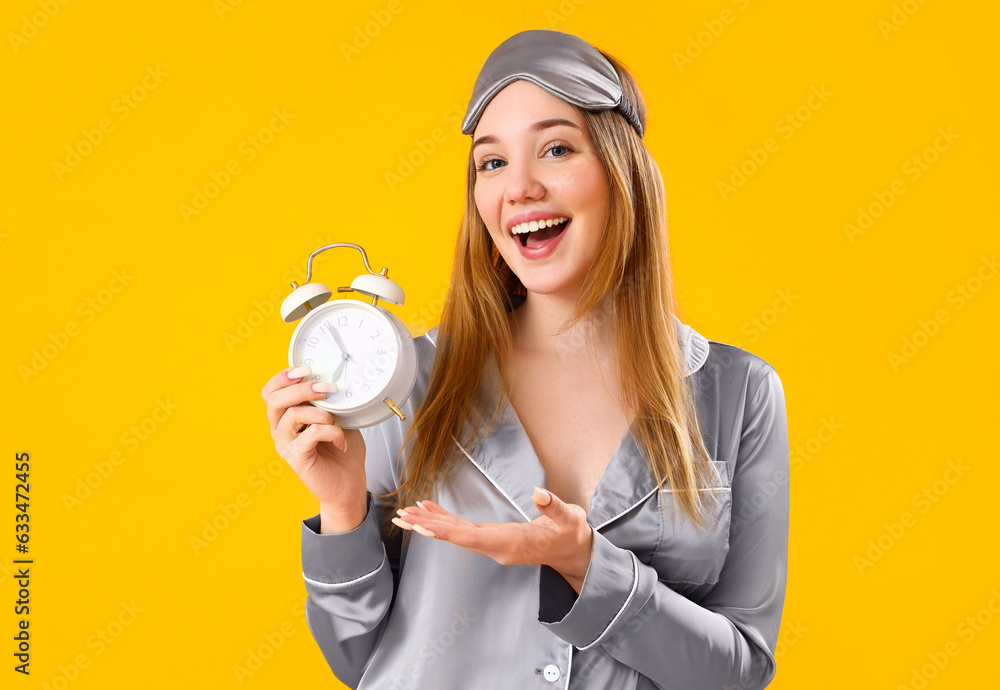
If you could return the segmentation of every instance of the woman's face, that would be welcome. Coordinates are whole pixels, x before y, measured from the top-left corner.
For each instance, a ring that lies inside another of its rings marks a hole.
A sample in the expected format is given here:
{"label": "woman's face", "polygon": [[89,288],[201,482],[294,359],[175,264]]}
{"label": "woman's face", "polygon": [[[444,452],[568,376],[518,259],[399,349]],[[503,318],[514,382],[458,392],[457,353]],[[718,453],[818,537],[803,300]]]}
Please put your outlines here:
{"label": "woman's face", "polygon": [[[487,105],[474,131],[472,155],[477,169],[474,193],[477,208],[504,260],[530,292],[549,294],[562,293],[576,300],[585,275],[595,259],[609,216],[609,192],[606,176],[580,110],[530,82],[518,79],[501,90]],[[519,232],[536,226],[521,223],[542,220],[542,228],[528,232]],[[567,219],[546,228],[545,220]]]}

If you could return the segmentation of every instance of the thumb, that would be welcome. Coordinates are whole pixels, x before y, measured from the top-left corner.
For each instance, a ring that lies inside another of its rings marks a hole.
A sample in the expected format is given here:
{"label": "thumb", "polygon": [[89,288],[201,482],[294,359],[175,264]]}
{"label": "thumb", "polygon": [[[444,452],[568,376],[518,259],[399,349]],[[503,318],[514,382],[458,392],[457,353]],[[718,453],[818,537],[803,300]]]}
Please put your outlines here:
{"label": "thumb", "polygon": [[569,515],[569,506],[553,493],[547,490],[535,486],[532,498],[536,506],[542,514],[552,519],[557,522],[564,522]]}
{"label": "thumb", "polygon": [[548,491],[540,488],[536,486],[531,496],[536,505],[540,508],[551,505],[552,500],[555,496]]}

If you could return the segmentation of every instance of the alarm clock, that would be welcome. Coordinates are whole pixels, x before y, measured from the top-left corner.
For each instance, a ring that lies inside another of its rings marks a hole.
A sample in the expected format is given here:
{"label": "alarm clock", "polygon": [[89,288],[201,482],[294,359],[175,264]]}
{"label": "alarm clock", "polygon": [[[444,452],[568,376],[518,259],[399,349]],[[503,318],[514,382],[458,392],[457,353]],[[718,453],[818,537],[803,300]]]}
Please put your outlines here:
{"label": "alarm clock", "polygon": [[[353,243],[333,243],[319,248],[308,257],[306,284],[291,283],[293,290],[283,301],[280,310],[283,320],[288,323],[300,320],[292,335],[288,352],[289,366],[309,366],[312,372],[307,381],[335,383],[338,389],[310,403],[333,414],[337,425],[346,429],[358,429],[378,424],[395,414],[402,420],[407,419],[400,409],[411,393],[416,379],[416,356],[412,337],[405,325],[393,314],[378,304],[379,300],[401,305],[405,302],[402,288],[386,277],[388,270],[384,266],[379,274],[373,271],[363,248]],[[338,292],[355,292],[371,298],[371,302],[348,298],[329,301],[333,293],[325,284],[311,281],[313,259],[322,252],[339,247],[354,248],[360,252],[367,272],[354,279],[349,287],[337,287]]]}

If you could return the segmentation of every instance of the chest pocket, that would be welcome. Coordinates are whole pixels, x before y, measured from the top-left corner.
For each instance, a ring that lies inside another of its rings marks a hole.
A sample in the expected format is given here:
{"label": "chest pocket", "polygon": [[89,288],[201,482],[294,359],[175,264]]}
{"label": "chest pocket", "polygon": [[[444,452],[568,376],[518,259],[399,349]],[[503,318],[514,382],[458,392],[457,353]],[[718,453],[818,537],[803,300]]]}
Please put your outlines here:
{"label": "chest pocket", "polygon": [[692,524],[679,505],[674,502],[674,493],[667,491],[656,495],[660,529],[659,541],[649,563],[658,571],[659,579],[669,584],[682,593],[717,582],[729,550],[729,537],[732,514],[732,489],[727,464],[723,461],[711,461],[715,476],[714,484],[701,489],[708,501],[703,512],[703,524],[699,528]]}

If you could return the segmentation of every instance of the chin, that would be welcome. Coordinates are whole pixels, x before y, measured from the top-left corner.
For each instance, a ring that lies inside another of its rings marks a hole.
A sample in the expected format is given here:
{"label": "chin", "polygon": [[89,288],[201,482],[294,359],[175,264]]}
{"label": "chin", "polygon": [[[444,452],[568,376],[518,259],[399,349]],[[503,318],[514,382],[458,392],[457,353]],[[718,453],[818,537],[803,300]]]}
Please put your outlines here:
{"label": "chin", "polygon": [[543,295],[552,295],[572,291],[579,291],[582,285],[581,283],[563,279],[537,278],[533,280],[530,278],[526,281],[521,279],[522,284],[528,292]]}

